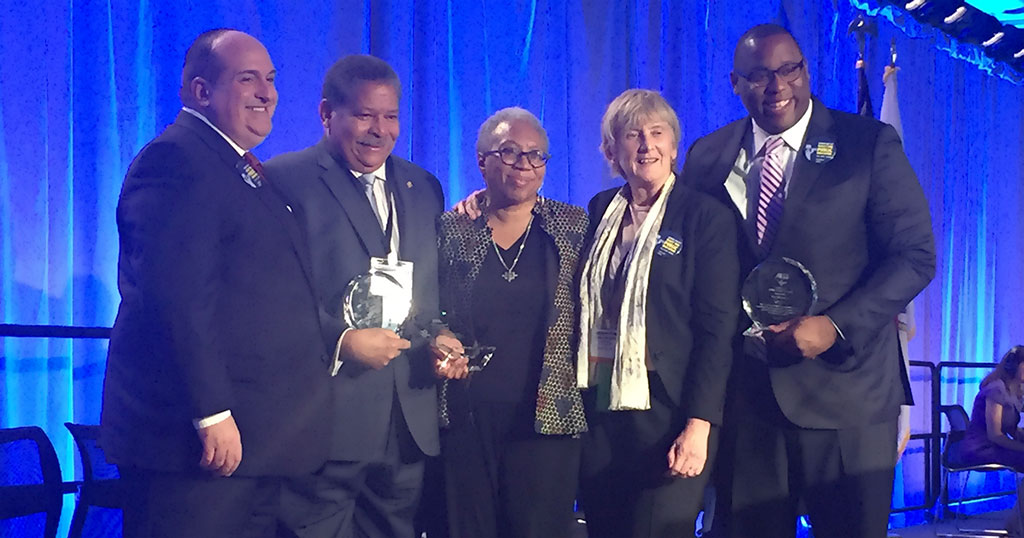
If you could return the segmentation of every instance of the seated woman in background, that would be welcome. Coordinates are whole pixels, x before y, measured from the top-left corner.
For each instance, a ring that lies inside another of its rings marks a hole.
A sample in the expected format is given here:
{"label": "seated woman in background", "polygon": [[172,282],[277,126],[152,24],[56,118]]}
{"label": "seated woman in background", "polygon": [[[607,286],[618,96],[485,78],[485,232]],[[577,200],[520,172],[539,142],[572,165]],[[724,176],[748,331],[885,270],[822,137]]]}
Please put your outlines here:
{"label": "seated woman in background", "polygon": [[[980,390],[975,399],[969,424],[961,444],[960,460],[966,464],[997,463],[1013,467],[1019,472],[1024,472],[1024,430],[1018,427],[1024,394],[1024,346],[1019,345],[1013,347],[1004,355],[995,369],[983,379]],[[1021,525],[1020,498],[1006,519],[1006,529],[1011,537],[1022,537]]]}
{"label": "seated woman in background", "polygon": [[981,383],[981,389],[975,399],[969,425],[963,442],[961,455],[965,463],[998,463],[1011,466],[1020,471],[1024,471],[1024,432],[1018,427],[1024,394],[1024,346],[1019,345],[1010,349],[1002,358],[999,364]]}

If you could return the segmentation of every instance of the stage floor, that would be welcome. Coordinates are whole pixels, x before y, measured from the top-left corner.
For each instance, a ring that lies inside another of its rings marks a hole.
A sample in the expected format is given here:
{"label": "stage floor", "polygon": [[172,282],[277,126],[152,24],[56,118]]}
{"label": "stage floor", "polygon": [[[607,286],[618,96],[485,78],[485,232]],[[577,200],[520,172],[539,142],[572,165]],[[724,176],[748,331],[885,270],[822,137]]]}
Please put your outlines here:
{"label": "stage floor", "polygon": [[[889,534],[890,537],[909,538],[936,538],[970,536],[978,536],[978,534],[972,534],[964,532],[958,532],[956,522],[951,519],[947,519],[936,523],[891,530]],[[1010,510],[998,511],[972,515],[965,519],[961,520],[960,525],[965,528],[976,529],[995,529],[1000,530],[1004,528],[1004,523],[1010,514]]]}
{"label": "stage floor", "polygon": [[[964,532],[957,532],[957,523],[950,518],[939,522],[928,524],[889,530],[888,538],[952,538],[986,536]],[[1004,523],[1010,513],[1009,510],[975,514],[961,520],[961,526],[967,529],[993,529],[998,531],[1004,528]],[[586,538],[586,530],[584,525],[577,523],[570,538]],[[990,536],[999,536],[997,533]]]}

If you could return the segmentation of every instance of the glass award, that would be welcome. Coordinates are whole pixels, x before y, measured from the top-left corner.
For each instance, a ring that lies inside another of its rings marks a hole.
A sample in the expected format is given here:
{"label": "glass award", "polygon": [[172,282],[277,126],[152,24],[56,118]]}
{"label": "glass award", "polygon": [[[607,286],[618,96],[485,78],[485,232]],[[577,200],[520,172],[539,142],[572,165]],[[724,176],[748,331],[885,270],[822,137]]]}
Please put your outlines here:
{"label": "glass award", "polygon": [[342,309],[345,323],[350,327],[359,329],[372,328],[385,328],[398,332],[408,318],[411,309],[412,291],[402,284],[398,278],[388,272],[379,270],[371,270],[352,279],[347,286],[344,296]]}
{"label": "glass award", "polygon": [[475,344],[464,351],[465,356],[468,358],[468,371],[472,373],[480,371],[484,369],[490,361],[496,349],[494,346],[488,346]]}
{"label": "glass award", "polygon": [[[496,349],[494,346],[487,346],[478,344],[474,344],[464,350],[463,356],[467,357],[468,363],[467,368],[470,373],[478,372],[484,369],[490,361]],[[447,346],[441,345],[437,347],[443,352],[451,354],[453,352]],[[442,363],[447,365],[447,359]]]}
{"label": "glass award", "polygon": [[811,313],[817,301],[817,284],[812,274],[800,263],[787,257],[767,259],[755,267],[744,281],[741,291],[743,308],[754,324],[743,334],[746,336],[758,336],[769,326],[785,322]]}

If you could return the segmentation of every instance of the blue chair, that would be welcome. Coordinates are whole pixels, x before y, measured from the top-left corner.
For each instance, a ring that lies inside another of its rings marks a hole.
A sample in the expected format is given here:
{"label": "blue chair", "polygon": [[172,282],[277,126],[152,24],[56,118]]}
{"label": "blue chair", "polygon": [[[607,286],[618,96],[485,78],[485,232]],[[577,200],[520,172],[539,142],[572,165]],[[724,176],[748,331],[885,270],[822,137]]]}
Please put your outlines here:
{"label": "blue chair", "polygon": [[122,530],[124,493],[118,467],[108,461],[98,441],[99,435],[99,426],[65,423],[65,427],[70,431],[79,451],[83,475],[83,480],[70,527],[69,538],[94,537],[122,537]]}
{"label": "blue chair", "polygon": [[26,538],[35,537],[56,538],[62,507],[63,486],[59,462],[51,442],[40,427],[31,426],[5,429],[0,429],[0,536]]}

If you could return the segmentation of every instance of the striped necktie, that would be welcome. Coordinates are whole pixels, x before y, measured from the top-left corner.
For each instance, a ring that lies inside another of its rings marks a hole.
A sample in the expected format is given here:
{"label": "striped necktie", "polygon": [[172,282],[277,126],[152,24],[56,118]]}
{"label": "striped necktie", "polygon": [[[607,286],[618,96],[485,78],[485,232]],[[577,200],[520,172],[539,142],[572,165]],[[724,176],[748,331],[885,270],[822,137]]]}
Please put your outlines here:
{"label": "striped necktie", "polygon": [[784,142],[781,137],[769,137],[765,144],[765,156],[763,160],[760,175],[760,191],[757,212],[757,233],[758,243],[764,251],[769,250],[781,219],[785,195],[783,187],[784,180],[783,157],[780,150]]}

